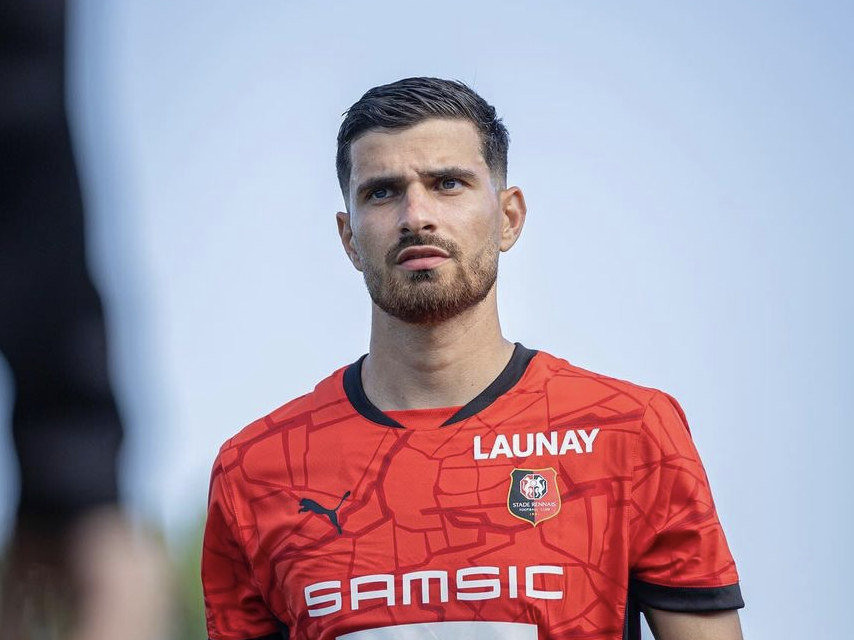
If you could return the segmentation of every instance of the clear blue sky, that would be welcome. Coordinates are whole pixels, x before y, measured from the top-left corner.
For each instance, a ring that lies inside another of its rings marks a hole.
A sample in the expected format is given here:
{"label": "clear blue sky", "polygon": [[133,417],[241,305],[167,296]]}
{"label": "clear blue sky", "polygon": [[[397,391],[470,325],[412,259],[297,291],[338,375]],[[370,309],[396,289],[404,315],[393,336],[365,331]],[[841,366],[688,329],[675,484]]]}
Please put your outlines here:
{"label": "clear blue sky", "polygon": [[[90,216],[90,257],[111,321],[114,377],[129,429],[123,467],[126,495],[139,512],[174,533],[192,525],[203,511],[210,465],[219,444],[246,423],[296,395],[367,349],[369,306],[362,284],[338,245],[333,214],[342,206],[332,166],[340,114],[369,87],[408,75],[436,75],[464,80],[497,106],[511,133],[510,180],[525,190],[530,214],[521,242],[501,262],[500,301],[505,335],[588,368],[664,389],[679,398],[691,422],[742,577],[746,636],[755,639],[847,637],[852,563],[852,368],[854,200],[853,5],[847,2],[608,2],[464,3],[336,2],[314,3],[77,0],[73,23],[72,106]],[[0,447],[2,486],[8,486],[8,447]],[[0,405],[8,407],[9,389],[0,393]]]}

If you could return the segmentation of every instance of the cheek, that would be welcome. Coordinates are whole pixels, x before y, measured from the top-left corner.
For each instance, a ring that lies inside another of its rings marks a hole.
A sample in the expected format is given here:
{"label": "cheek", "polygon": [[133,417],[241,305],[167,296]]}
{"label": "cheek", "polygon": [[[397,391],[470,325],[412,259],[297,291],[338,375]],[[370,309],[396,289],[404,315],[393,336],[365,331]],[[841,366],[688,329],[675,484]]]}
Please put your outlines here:
{"label": "cheek", "polygon": [[374,262],[385,253],[381,246],[381,242],[376,232],[366,225],[361,225],[353,229],[353,246],[361,260]]}
{"label": "cheek", "polygon": [[489,250],[499,245],[501,238],[501,227],[499,217],[492,212],[479,217],[472,226],[471,241],[471,246],[476,247],[479,252]]}
{"label": "cheek", "polygon": [[471,196],[449,199],[443,203],[439,212],[437,229],[440,234],[446,233],[459,239],[470,238],[477,242],[484,240],[497,234],[500,226],[500,212],[497,202],[491,198],[472,194]]}

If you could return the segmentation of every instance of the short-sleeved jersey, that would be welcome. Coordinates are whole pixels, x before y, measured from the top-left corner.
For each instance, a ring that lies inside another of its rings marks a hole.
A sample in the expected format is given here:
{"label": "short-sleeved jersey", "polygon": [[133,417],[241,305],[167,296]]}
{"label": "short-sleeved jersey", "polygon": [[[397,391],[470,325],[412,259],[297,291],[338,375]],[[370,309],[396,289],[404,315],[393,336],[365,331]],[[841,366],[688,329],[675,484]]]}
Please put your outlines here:
{"label": "short-sleeved jersey", "polygon": [[707,479],[678,403],[662,392],[585,371],[553,356],[517,345],[509,365],[487,389],[437,426],[396,420],[407,413],[383,413],[367,399],[361,384],[361,360],[332,374],[309,393],[249,425],[221,448],[212,473],[202,569],[209,637],[215,640],[267,638],[373,640],[479,638],[518,640],[578,638],[609,640],[639,637],[638,612],[640,605],[676,611],[708,611],[743,607],[736,570],[715,510]]}

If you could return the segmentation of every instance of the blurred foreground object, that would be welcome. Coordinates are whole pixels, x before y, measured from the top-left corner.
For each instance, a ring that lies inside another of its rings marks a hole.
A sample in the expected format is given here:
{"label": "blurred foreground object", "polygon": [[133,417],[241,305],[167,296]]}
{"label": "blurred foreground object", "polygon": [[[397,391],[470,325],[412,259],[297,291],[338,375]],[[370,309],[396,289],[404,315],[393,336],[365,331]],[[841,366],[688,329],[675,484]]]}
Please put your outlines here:
{"label": "blurred foreground object", "polygon": [[53,531],[28,529],[19,522],[5,569],[0,634],[1,640],[116,640],[152,640],[169,636],[171,590],[169,586],[168,565],[162,545],[151,535],[130,524],[125,516],[116,508],[104,508],[83,514],[72,524]]}
{"label": "blurred foreground object", "polygon": [[107,354],[101,302],[88,275],[85,256],[83,207],[65,111],[64,50],[64,4],[57,0],[38,2],[7,0],[0,5],[0,350],[10,365],[14,386],[13,437],[20,468],[20,499],[13,538],[7,550],[3,570],[0,636],[4,640],[48,639],[155,638],[153,626],[163,621],[164,552],[158,544],[130,526],[118,507],[117,456],[123,433],[107,375]]}

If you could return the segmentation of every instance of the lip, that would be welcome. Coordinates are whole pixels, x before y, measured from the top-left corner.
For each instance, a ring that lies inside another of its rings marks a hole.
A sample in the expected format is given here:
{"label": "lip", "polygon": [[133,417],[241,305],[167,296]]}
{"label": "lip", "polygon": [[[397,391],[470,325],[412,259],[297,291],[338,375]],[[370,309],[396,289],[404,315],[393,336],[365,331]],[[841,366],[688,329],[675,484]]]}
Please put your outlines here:
{"label": "lip", "polygon": [[448,258],[449,254],[444,250],[434,246],[426,245],[420,245],[406,248],[399,253],[397,257],[397,264],[401,265],[406,262],[411,260],[433,258]]}
{"label": "lip", "polygon": [[433,269],[449,259],[448,252],[440,248],[430,245],[420,245],[406,248],[399,253],[397,257],[397,265],[404,269],[412,271],[417,271]]}

